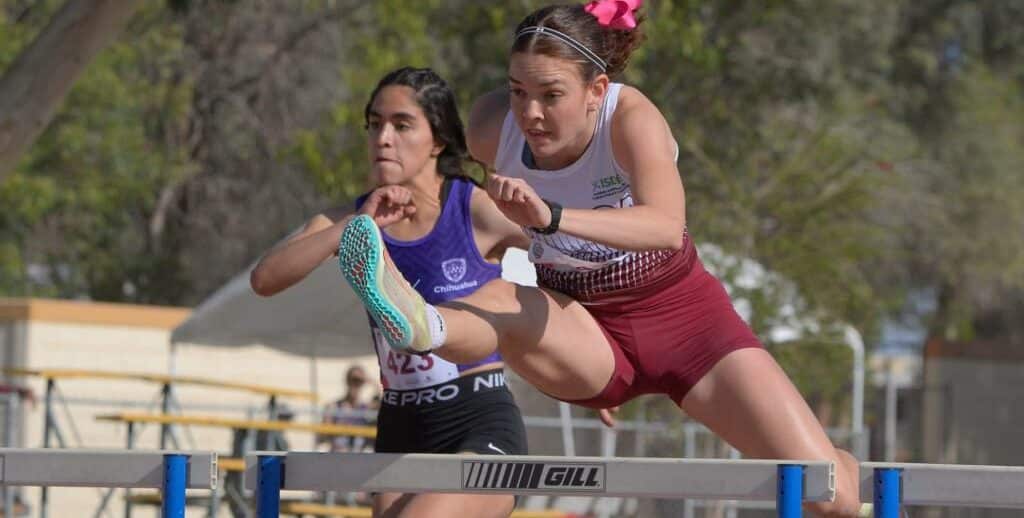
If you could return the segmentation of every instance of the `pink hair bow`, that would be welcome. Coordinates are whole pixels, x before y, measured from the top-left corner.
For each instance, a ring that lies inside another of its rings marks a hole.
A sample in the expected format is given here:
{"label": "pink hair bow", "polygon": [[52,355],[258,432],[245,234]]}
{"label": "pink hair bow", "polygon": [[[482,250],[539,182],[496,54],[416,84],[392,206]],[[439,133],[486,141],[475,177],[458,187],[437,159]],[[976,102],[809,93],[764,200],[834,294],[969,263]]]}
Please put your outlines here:
{"label": "pink hair bow", "polygon": [[603,26],[619,30],[632,30],[638,25],[634,16],[634,12],[640,8],[643,0],[595,0],[588,3],[585,7],[586,11],[596,17],[599,23]]}

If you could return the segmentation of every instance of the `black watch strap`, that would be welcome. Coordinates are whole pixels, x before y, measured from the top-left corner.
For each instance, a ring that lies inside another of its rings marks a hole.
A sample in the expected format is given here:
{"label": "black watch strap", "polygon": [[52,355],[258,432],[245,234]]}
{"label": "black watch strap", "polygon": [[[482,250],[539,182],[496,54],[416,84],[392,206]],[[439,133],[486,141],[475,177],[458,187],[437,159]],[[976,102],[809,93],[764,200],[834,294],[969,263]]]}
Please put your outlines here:
{"label": "black watch strap", "polygon": [[562,210],[562,206],[558,203],[546,199],[542,199],[549,208],[551,213],[551,219],[549,224],[547,227],[541,228],[531,227],[534,231],[540,234],[547,235],[553,234],[558,231]]}

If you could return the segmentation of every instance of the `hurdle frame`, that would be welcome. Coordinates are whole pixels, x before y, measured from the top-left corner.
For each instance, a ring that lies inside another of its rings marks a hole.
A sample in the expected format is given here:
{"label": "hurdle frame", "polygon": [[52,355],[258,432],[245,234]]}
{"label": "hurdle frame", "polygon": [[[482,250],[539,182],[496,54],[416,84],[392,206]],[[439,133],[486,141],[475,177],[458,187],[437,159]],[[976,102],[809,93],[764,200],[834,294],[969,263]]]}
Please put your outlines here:
{"label": "hurdle frame", "polygon": [[377,454],[310,452],[254,452],[246,456],[245,487],[256,492],[258,518],[276,517],[280,509],[280,490],[331,490],[377,492],[421,492],[598,496],[776,501],[782,518],[802,517],[802,504],[811,501],[831,501],[835,494],[835,465],[827,461],[698,459],[454,455],[438,454]]}
{"label": "hurdle frame", "polygon": [[[804,503],[831,500],[835,497],[835,465],[821,461],[513,456],[297,452],[254,452],[246,457],[245,486],[256,491],[258,518],[278,516],[281,490],[344,490],[363,491],[570,495],[776,501],[778,517],[801,518]],[[163,517],[184,518],[186,489],[217,489],[217,454],[207,452],[97,450],[69,450],[0,448],[0,486],[151,488],[163,491]],[[861,467],[861,501],[874,501],[876,518],[898,518],[903,505],[997,508],[1024,508],[1024,467],[862,462]]]}
{"label": "hurdle frame", "polygon": [[207,452],[95,450],[79,450],[0,448],[0,487],[19,486],[61,487],[138,488],[160,489],[163,494],[162,516],[166,518],[184,518],[186,489],[214,489],[217,483],[216,453]]}
{"label": "hurdle frame", "polygon": [[877,518],[898,518],[902,506],[927,506],[993,508],[1024,508],[1024,467],[1012,466],[968,465],[878,462],[865,462],[860,465],[861,501],[875,502],[875,513]]}

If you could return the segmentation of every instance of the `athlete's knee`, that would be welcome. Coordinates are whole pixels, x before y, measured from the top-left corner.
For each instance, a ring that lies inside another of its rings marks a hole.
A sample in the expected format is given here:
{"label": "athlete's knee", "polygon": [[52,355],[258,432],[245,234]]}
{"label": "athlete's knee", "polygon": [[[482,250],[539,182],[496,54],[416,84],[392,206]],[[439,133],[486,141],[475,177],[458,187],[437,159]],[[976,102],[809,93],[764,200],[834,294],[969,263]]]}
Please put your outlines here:
{"label": "athlete's knee", "polygon": [[807,505],[808,510],[814,515],[823,518],[857,518],[862,515],[860,513],[861,503],[858,501],[854,501],[844,498],[841,499],[837,494],[836,500],[832,502],[822,502],[812,503]]}
{"label": "athlete's knee", "polygon": [[505,341],[528,342],[537,340],[545,327],[548,308],[548,296],[539,288],[522,286],[499,279],[490,282],[474,294],[485,300],[491,315],[490,320],[500,339]]}
{"label": "athlete's knee", "polygon": [[373,496],[372,509],[372,514],[373,518],[397,518],[414,495],[407,494],[379,493]]}
{"label": "athlete's knee", "polygon": [[516,298],[516,285],[500,279],[494,279],[478,289],[473,293],[465,297],[446,302],[441,305],[445,311],[460,312],[465,312],[485,321],[500,332],[500,327],[507,326],[508,316],[519,312],[519,304]]}
{"label": "athlete's knee", "polygon": [[486,511],[480,515],[489,518],[508,518],[512,513],[515,503],[515,497],[511,495],[504,495],[495,497],[493,504],[487,506]]}
{"label": "athlete's knee", "polygon": [[820,502],[807,506],[813,514],[825,518],[856,518],[861,516],[861,504],[858,487],[855,481],[847,481],[845,484],[841,479],[837,485],[835,498],[830,502]]}
{"label": "athlete's knee", "polygon": [[808,506],[815,515],[830,518],[854,518],[860,516],[862,504],[860,500],[859,487],[860,483],[859,476],[859,462],[850,453],[836,448],[835,452],[836,486],[836,495],[832,502],[825,502],[817,503]]}
{"label": "athlete's knee", "polygon": [[491,495],[485,496],[477,495],[441,494],[428,493],[416,496],[402,511],[397,518],[436,518],[440,516],[470,516],[482,518],[508,518],[513,510],[514,498],[510,495]]}
{"label": "athlete's knee", "polygon": [[516,291],[517,285],[499,278],[489,281],[472,294],[465,300],[478,300],[486,302],[486,306],[491,307],[497,310],[506,310],[515,304]]}

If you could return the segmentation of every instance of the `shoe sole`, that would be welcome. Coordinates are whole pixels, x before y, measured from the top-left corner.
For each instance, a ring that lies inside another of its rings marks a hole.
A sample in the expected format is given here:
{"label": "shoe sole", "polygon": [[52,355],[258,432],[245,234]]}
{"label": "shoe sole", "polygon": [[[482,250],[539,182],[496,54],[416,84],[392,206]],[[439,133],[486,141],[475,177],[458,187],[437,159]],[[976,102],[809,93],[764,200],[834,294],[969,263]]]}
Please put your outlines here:
{"label": "shoe sole", "polygon": [[340,240],[338,254],[340,267],[344,277],[361,300],[373,319],[392,348],[403,352],[409,350],[413,335],[412,326],[383,288],[383,278],[385,263],[382,239],[379,229],[370,217],[361,215],[353,219],[346,227]]}

